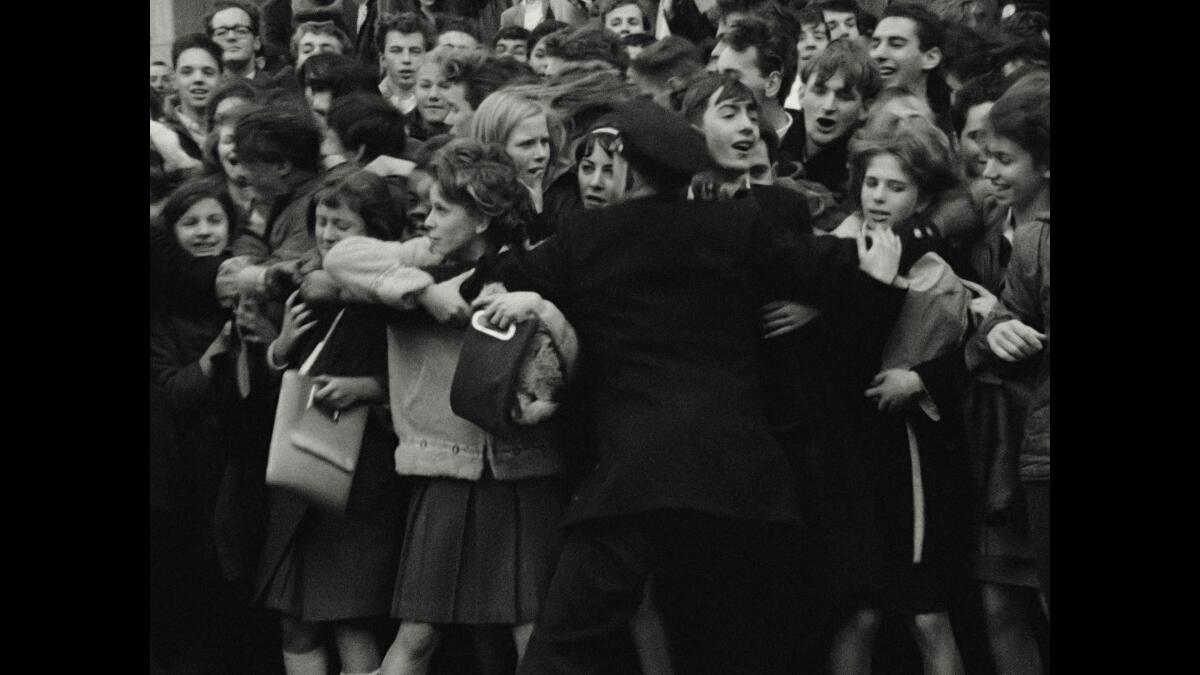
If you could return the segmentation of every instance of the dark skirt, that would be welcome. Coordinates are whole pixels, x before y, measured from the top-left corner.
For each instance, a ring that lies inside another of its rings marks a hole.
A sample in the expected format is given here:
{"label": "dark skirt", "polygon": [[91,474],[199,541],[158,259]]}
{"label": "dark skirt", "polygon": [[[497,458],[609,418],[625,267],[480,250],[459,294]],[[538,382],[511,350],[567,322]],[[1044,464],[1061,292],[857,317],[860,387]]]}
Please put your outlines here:
{"label": "dark skirt", "polygon": [[976,516],[979,537],[974,574],[976,579],[989,583],[1037,588],[1038,584],[1026,515],[1024,491],[1019,478],[1018,457],[1027,406],[1028,392],[1025,388],[1010,384],[994,384],[973,380],[967,388],[964,408],[966,436],[974,481],[978,495]]}
{"label": "dark skirt", "polygon": [[363,519],[335,516],[310,507],[297,497],[282,491],[272,490],[272,517],[281,515],[280,511],[304,510],[300,523],[261,593],[264,605],[307,622],[329,622],[386,615],[389,609],[389,593],[401,550],[399,533]]}
{"label": "dark skirt", "polygon": [[557,561],[561,542],[558,527],[562,507],[556,478],[541,478],[502,482],[486,475],[480,482],[437,477],[424,479],[414,488],[392,606],[392,617],[427,623],[518,625],[534,621]]}

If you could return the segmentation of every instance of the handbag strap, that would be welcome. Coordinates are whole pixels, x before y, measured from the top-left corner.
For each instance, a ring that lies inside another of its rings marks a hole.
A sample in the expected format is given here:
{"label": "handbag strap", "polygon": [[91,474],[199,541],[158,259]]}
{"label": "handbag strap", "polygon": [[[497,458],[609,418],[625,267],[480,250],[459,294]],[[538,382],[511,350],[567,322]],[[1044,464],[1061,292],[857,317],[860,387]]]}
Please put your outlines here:
{"label": "handbag strap", "polygon": [[301,366],[299,370],[299,374],[307,376],[313,365],[334,332],[346,310],[342,309],[335,318],[325,336],[317,345],[309,356]]}

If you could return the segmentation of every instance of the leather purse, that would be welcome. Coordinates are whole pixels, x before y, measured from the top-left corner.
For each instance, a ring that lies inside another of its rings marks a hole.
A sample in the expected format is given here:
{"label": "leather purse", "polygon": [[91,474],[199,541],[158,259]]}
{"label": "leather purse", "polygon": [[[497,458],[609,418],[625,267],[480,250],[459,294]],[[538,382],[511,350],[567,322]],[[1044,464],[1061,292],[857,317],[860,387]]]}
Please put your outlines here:
{"label": "leather purse", "polygon": [[486,323],[482,311],[473,315],[461,348],[450,392],[451,409],[457,415],[475,424],[491,434],[502,438],[511,436],[520,427],[513,421],[513,411],[517,403],[518,375],[539,327],[540,320],[533,318],[512,324],[504,331],[496,330]]}
{"label": "leather purse", "polygon": [[315,506],[336,514],[345,514],[350,490],[362,445],[368,413],[368,405],[358,405],[342,411],[330,410],[316,403],[313,398],[319,385],[307,374],[307,370],[340,321],[340,314],[326,336],[302,369],[284,371],[266,468],[266,484],[291,491]]}

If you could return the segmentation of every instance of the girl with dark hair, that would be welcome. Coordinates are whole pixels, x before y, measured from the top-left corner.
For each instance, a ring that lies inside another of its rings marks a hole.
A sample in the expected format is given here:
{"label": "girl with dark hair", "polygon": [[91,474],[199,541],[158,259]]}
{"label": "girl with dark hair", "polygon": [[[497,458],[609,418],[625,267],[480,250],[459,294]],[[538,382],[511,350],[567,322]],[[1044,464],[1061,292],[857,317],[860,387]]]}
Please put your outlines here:
{"label": "girl with dark hair", "polygon": [[[155,620],[158,657],[167,670],[225,671],[242,667],[257,671],[275,667],[257,660],[246,648],[268,650],[270,637],[249,612],[250,592],[247,575],[254,558],[255,501],[252,493],[240,489],[242,477],[255,474],[253,455],[243,452],[254,431],[245,416],[271,416],[265,396],[243,399],[237,389],[239,353],[245,349],[237,319],[214,302],[160,305],[151,316],[149,369],[153,417],[159,423],[151,437],[152,526],[152,611],[162,611],[162,624]],[[151,226],[165,231],[165,240],[181,259],[219,257],[228,249],[236,211],[218,177],[202,177],[185,181],[166,199],[160,219]]]}
{"label": "girl with dark hair", "polygon": [[[285,490],[271,489],[267,540],[259,572],[259,596],[267,607],[281,612],[283,660],[288,675],[326,673],[325,630],[332,632],[343,673],[376,673],[382,659],[368,621],[389,612],[388,600],[400,549],[405,493],[390,465],[395,439],[382,416],[372,412],[367,423],[351,489],[350,505],[345,516],[325,513]],[[383,178],[362,170],[326,181],[314,194],[308,212],[308,230],[316,245],[300,262],[297,273],[301,289],[292,293],[286,302],[282,328],[266,354],[268,365],[279,370],[307,365],[306,373],[315,376],[314,402],[337,410],[384,403],[383,377],[387,370],[384,320],[375,308],[305,301],[306,278],[335,243],[349,236],[371,236],[385,241],[397,238],[402,221]]]}
{"label": "girl with dark hair", "polygon": [[[335,245],[325,258],[325,269],[349,296],[405,310],[421,304],[437,321],[416,315],[389,326],[389,400],[399,444],[394,453],[397,473],[419,477],[411,501],[391,612],[403,621],[382,666],[384,674],[426,673],[439,633],[438,624],[511,625],[518,656],[522,655],[552,570],[561,508],[556,475],[563,471],[556,426],[531,419],[516,435],[500,439],[451,412],[448,396],[465,335],[460,322],[469,316],[468,303],[483,293],[499,259],[523,251],[530,196],[503,147],[460,138],[443,147],[432,162],[428,235],[390,246],[368,238],[350,238]],[[573,335],[556,309],[540,317],[560,353],[574,354]],[[439,284],[416,266],[444,260],[467,267],[468,272]]]}

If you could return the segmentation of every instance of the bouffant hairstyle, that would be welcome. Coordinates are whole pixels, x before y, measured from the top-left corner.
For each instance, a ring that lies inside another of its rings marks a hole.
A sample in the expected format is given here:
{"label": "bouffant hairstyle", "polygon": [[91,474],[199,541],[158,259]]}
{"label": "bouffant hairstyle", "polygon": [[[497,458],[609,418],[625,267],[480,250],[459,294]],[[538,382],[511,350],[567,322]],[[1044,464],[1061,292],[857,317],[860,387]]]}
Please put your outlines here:
{"label": "bouffant hairstyle", "polygon": [[521,249],[526,239],[525,223],[532,219],[532,206],[529,191],[518,179],[516,167],[500,145],[481,142],[473,138],[460,138],[447,143],[435,156],[430,169],[441,194],[445,199],[487,218],[491,222],[484,235],[491,250],[497,250],[505,244]]}
{"label": "bouffant hairstyle", "polygon": [[850,194],[857,208],[861,209],[861,191],[866,171],[871,159],[882,154],[890,154],[895,157],[916,185],[920,199],[936,202],[938,197],[961,182],[950,142],[946,135],[931,122],[921,117],[900,117],[890,114],[884,114],[870,119],[852,138],[849,145],[850,157]]}
{"label": "bouffant hairstyle", "polygon": [[729,100],[749,102],[752,108],[758,109],[758,101],[753,91],[733,76],[713,73],[697,79],[692,82],[683,98],[681,114],[689,124],[698,127],[702,126],[704,114],[709,107],[709,100],[716,91],[721,92],[714,104]]}
{"label": "bouffant hairstyle", "polygon": [[291,106],[273,105],[252,111],[240,120],[235,129],[234,142],[241,162],[289,162],[298,169],[316,172],[320,167],[322,135],[310,111]]}
{"label": "bouffant hairstyle", "polygon": [[394,32],[402,34],[414,34],[418,33],[422,35],[425,49],[432,49],[436,41],[437,29],[423,15],[413,12],[404,12],[397,15],[388,17],[382,17],[378,23],[375,35],[375,43],[380,53],[384,52],[388,34]]}
{"label": "bouffant hairstyle", "polygon": [[1007,85],[1003,77],[997,72],[990,72],[966,82],[956,95],[955,101],[950,110],[950,119],[956,134],[961,134],[965,127],[968,113],[972,108],[981,104],[998,100],[1003,94]]}
{"label": "bouffant hairstyle", "polygon": [[1050,135],[1050,74],[1045,71],[1035,71],[1023,77],[1011,86],[995,103],[988,115],[986,124],[991,134],[1010,140],[1031,154],[1036,164],[1049,167],[1051,150]]}
{"label": "bouffant hairstyle", "polygon": [[561,150],[563,139],[561,126],[547,107],[534,98],[504,89],[493,93],[481,102],[471,120],[471,136],[484,143],[492,143],[505,146],[514,129],[525,120],[538,115],[545,115],[550,136],[550,155],[547,165],[553,166]]}
{"label": "bouffant hairstyle", "polygon": [[565,28],[570,28],[569,24],[559,21],[548,19],[538,24],[530,33],[527,43],[528,52],[532,53],[537,44],[544,38]]}
{"label": "bouffant hairstyle", "polygon": [[316,207],[321,205],[331,208],[345,207],[358,214],[364,221],[367,236],[383,240],[395,240],[404,229],[405,219],[397,206],[384,178],[367,170],[358,170],[351,173],[329,178],[317,189],[309,203],[306,226],[309,234],[314,236],[316,220]]}
{"label": "bouffant hairstyle", "polygon": [[174,230],[176,224],[193,205],[207,198],[216,199],[224,211],[230,227],[229,237],[232,241],[234,227],[237,220],[237,211],[228,193],[222,177],[205,175],[188,179],[179,184],[168,196],[163,205],[156,225],[164,229],[170,235],[168,239],[178,246]]}
{"label": "bouffant hairstyle", "polygon": [[469,21],[461,17],[453,16],[443,16],[438,20],[437,33],[438,37],[447,32],[460,32],[471,36],[478,43],[482,45],[483,41],[476,25]]}

